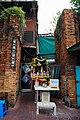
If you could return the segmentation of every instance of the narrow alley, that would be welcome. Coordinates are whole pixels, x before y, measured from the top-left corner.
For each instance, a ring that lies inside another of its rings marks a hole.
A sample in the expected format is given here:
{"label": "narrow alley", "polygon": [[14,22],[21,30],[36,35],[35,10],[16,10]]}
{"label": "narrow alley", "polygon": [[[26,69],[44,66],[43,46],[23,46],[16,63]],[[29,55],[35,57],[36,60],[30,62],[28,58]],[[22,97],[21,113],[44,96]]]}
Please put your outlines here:
{"label": "narrow alley", "polygon": [[70,108],[66,106],[65,107],[64,101],[63,103],[60,99],[56,99],[55,97],[55,100],[52,96],[51,100],[56,102],[57,108],[57,114],[55,117],[52,113],[52,110],[45,110],[41,109],[40,112],[40,113],[38,116],[36,113],[36,103],[34,102],[35,94],[34,92],[30,93],[20,93],[20,95],[17,102],[16,103],[15,107],[13,108],[9,108],[7,113],[8,114],[4,116],[3,120],[80,120],[80,109]]}
{"label": "narrow alley", "polygon": [[[59,10],[55,17],[51,12],[50,4],[52,4],[53,13],[55,12],[54,7],[57,11],[58,5],[60,6],[64,3],[66,4],[64,0],[61,4],[61,0],[59,5],[59,1],[55,2],[57,1],[44,0],[45,2],[40,1],[42,0],[0,0],[0,103],[0,119],[3,120],[80,120],[80,0],[78,0],[79,10],[78,8],[74,9],[75,5],[73,1],[78,1],[76,0],[70,0],[74,7],[68,8],[63,6],[61,14]],[[48,24],[44,25],[46,27],[45,31],[43,25],[48,21],[45,15],[47,15],[50,20],[49,23],[51,27],[48,28]],[[49,9],[52,15],[52,19],[50,18],[50,14],[48,13]],[[41,21],[40,25],[40,20],[39,15],[40,17],[39,9],[41,12]],[[8,107],[7,112],[6,111],[6,106]],[[42,27],[41,31],[38,30]],[[41,6],[41,11],[40,9]]]}

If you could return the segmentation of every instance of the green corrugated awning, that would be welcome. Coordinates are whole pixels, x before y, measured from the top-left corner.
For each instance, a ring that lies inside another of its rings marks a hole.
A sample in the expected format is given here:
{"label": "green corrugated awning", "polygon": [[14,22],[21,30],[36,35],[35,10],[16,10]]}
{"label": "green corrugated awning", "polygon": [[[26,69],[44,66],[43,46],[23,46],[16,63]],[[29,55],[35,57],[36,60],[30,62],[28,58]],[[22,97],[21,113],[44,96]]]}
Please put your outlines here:
{"label": "green corrugated awning", "polygon": [[55,52],[55,47],[54,40],[54,36],[38,36],[38,41],[39,53],[42,57],[49,58],[54,58]]}
{"label": "green corrugated awning", "polygon": [[67,52],[79,51],[80,49],[80,42],[77,43],[67,49],[69,51]]}

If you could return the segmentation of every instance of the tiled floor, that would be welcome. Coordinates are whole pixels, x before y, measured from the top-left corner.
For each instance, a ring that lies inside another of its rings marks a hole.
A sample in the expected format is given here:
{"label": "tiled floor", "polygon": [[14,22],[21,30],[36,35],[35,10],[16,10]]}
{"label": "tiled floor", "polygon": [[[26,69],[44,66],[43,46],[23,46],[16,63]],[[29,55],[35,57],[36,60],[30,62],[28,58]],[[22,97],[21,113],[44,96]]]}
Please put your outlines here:
{"label": "tiled floor", "polygon": [[58,99],[55,99],[55,100],[57,107],[57,114],[55,117],[52,113],[52,110],[40,110],[40,114],[38,115],[36,115],[36,104],[34,102],[34,92],[32,93],[20,93],[19,99],[18,100],[14,108],[9,108],[8,111],[7,116],[6,114],[2,120],[80,120],[80,109],[78,109],[66,107],[62,101]]}

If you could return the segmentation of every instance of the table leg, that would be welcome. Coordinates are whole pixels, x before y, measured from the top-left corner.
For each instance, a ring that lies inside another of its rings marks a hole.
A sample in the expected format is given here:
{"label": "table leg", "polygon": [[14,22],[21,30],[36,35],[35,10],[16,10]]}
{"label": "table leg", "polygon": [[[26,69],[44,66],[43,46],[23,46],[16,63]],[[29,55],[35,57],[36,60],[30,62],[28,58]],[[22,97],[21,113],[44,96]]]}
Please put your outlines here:
{"label": "table leg", "polygon": [[36,91],[37,93],[37,98],[36,102],[38,102],[38,90]]}
{"label": "table leg", "polygon": [[38,89],[36,92],[36,95],[37,93],[36,97],[37,109],[36,113],[39,114],[39,110],[38,103]]}
{"label": "table leg", "polygon": [[39,114],[39,107],[37,102],[37,109],[36,113]]}
{"label": "table leg", "polygon": [[38,91],[38,90],[34,92],[36,92],[35,95],[35,103],[39,102],[38,101]]}

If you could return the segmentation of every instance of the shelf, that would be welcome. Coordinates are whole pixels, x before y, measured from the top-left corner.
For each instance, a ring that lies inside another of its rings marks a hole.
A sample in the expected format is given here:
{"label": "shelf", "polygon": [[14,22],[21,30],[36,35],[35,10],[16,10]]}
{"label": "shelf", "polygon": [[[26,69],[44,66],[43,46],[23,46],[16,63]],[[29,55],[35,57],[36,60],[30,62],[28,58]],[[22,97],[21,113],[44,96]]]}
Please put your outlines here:
{"label": "shelf", "polygon": [[48,79],[50,77],[46,76],[39,76],[35,75],[37,76],[33,76],[31,77],[33,81],[34,80],[37,78],[41,79],[42,82],[42,79]]}

